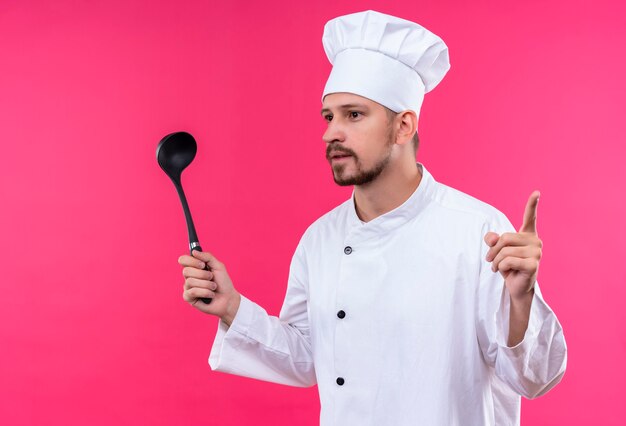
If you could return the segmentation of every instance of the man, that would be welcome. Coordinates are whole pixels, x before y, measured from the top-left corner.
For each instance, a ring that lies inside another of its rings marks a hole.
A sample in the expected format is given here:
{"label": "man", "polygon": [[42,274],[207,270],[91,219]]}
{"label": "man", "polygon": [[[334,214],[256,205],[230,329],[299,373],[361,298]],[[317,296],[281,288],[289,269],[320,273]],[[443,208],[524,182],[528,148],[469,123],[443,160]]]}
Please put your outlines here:
{"label": "man", "polygon": [[[423,164],[415,161],[418,116],[424,94],[436,86],[449,69],[447,48],[441,39],[415,23],[371,11],[336,18],[326,24],[322,42],[333,67],[322,97],[322,115],[329,125],[323,136],[335,183],[354,186],[352,198],[318,219],[305,231],[292,259],[286,295],[279,317],[270,316],[259,306],[236,291],[223,264],[207,252],[179,258],[185,279],[183,298],[203,312],[221,317],[209,361],[214,370],[295,386],[319,386],[322,425],[519,425],[521,395],[532,398],[542,395],[558,383],[565,371],[567,352],[560,323],[542,297],[536,279],[542,244],[536,233],[537,190],[529,198],[521,231],[516,233],[506,216],[491,206],[436,181]],[[214,298],[205,305],[198,298]]]}

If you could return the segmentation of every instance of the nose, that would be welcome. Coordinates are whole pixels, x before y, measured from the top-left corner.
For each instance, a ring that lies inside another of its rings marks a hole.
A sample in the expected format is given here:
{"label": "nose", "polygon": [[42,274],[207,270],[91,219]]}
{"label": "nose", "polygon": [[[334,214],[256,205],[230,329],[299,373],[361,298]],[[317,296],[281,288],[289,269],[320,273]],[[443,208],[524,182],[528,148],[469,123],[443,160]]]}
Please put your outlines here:
{"label": "nose", "polygon": [[341,125],[335,120],[331,120],[328,124],[327,128],[322,137],[323,141],[328,144],[335,142],[343,142],[345,139],[345,133]]}

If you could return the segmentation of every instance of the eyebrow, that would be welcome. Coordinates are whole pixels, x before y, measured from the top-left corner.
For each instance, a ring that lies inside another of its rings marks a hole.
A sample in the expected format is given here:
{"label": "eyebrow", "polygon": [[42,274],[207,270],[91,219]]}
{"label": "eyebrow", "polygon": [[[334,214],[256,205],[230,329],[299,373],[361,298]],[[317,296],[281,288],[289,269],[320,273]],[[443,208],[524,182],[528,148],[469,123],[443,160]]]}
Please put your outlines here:
{"label": "eyebrow", "polygon": [[[350,109],[354,108],[367,109],[367,106],[363,104],[344,104],[337,107],[337,109],[343,110]],[[331,108],[322,108],[320,114],[323,115],[326,113],[331,112]]]}

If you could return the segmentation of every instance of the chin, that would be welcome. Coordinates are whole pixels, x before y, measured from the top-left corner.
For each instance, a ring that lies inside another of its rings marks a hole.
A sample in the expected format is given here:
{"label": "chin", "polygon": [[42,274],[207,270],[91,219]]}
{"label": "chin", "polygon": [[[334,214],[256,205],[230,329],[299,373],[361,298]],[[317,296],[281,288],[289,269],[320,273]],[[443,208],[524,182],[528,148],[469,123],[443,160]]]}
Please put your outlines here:
{"label": "chin", "polygon": [[343,187],[350,186],[354,185],[350,182],[343,181],[339,181],[335,179],[336,180],[334,180],[337,185]]}
{"label": "chin", "polygon": [[356,176],[342,176],[341,178],[337,178],[337,176],[334,176],[334,180],[337,185],[342,186],[354,186],[363,185],[367,184],[373,180],[370,176],[358,175]]}

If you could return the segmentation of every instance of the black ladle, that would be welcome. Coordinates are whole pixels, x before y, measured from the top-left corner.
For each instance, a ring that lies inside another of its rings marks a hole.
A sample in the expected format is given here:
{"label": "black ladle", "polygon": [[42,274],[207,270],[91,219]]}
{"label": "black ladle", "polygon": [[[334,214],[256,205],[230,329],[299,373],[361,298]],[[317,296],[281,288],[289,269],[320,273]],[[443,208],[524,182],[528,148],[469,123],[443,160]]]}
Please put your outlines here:
{"label": "black ladle", "polygon": [[[202,251],[198,239],[189,208],[181,183],[181,177],[182,171],[194,160],[197,150],[197,145],[195,140],[191,134],[184,132],[177,132],[166,135],[160,142],[157,147],[156,153],[158,164],[162,169],[170,178],[175,186],[181,201],[185,216],[188,230],[190,253],[192,254],[194,250]],[[200,298],[204,303],[209,304],[212,298]],[[207,263],[204,270],[210,270]]]}

